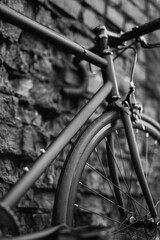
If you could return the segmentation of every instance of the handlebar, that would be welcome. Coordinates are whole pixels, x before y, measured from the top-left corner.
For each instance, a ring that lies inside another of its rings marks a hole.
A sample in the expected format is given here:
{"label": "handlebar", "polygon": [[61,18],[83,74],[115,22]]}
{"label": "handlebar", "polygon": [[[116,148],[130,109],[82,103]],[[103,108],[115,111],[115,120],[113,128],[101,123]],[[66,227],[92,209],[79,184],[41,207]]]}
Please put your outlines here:
{"label": "handlebar", "polygon": [[123,34],[122,34],[121,38],[122,42],[125,41],[135,38],[137,38],[141,36],[152,32],[156,30],[160,29],[160,18],[158,18],[156,19],[151,21],[140,26],[138,26],[134,28],[130,31]]}
{"label": "handlebar", "polygon": [[[56,45],[58,45],[78,57],[85,60],[89,61],[89,62],[101,67],[107,65],[106,61],[91,51],[89,51],[72,41],[60,35],[48,28],[28,18],[7,6],[2,3],[0,3],[0,18],[24,30],[34,34]],[[115,47],[122,44],[126,41],[136,38],[154,31],[160,29],[160,18],[159,18],[152,21],[136,27],[131,30],[131,31],[121,34],[119,34],[108,31],[108,35],[109,45]]]}
{"label": "handlebar", "polygon": [[122,44],[126,41],[133,39],[136,39],[143,35],[150,33],[156,30],[160,29],[160,18],[158,18],[142,25],[134,27],[132,30],[125,33],[120,34],[116,34],[113,32],[108,31],[109,41],[109,45],[114,47]]}

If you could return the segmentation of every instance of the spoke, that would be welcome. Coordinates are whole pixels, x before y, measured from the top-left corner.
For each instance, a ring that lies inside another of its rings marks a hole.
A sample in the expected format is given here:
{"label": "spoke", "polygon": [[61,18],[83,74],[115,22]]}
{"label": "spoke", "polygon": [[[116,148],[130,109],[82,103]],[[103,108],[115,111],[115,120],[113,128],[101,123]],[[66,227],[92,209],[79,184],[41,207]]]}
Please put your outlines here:
{"label": "spoke", "polygon": [[[122,222],[120,222],[108,217],[105,215],[101,213],[97,213],[88,209],[77,204],[75,204],[75,206],[88,212],[92,214],[96,214],[113,222],[118,222],[120,224],[120,230],[119,230],[115,232],[112,233],[115,234],[116,234],[128,228],[132,228],[132,230],[136,230],[136,228],[132,226],[134,224],[144,219],[144,217],[140,218],[138,219],[140,220],[135,221],[135,222],[128,225],[125,224],[126,219]],[[105,200],[110,202],[118,207],[122,208],[121,206],[117,206],[118,205],[116,203],[111,200],[107,198],[101,194],[94,190],[89,188],[88,186],[81,182],[78,183],[82,185],[86,188],[93,193],[99,196]],[[125,210],[129,213],[132,214],[134,214],[126,209],[123,209]],[[121,226],[122,226],[124,227],[121,228]]]}
{"label": "spoke", "polygon": [[[129,187],[128,190],[128,195],[131,196],[131,198],[128,198],[127,206],[129,206],[130,199],[131,200],[132,200],[132,196],[130,190],[131,192],[131,189],[132,185],[130,180],[130,182],[130,186],[127,187]],[[138,211],[137,212],[139,215],[140,217],[140,212],[136,204],[135,203],[137,202],[133,201],[131,201],[131,203],[133,207],[134,208]],[[130,179],[132,179],[133,172],[132,170],[130,177]]]}
{"label": "spoke", "polygon": [[126,209],[121,206],[120,206],[116,203],[110,199],[106,197],[100,193],[95,190],[90,188],[85,184],[81,182],[78,183],[83,186],[89,190],[91,192],[100,197],[108,202],[113,203],[111,204],[115,205],[120,208],[126,211],[131,214],[133,213],[131,212],[130,211]]}
{"label": "spoke", "polygon": [[[139,229],[141,232],[143,228],[143,230],[146,235],[146,231],[145,228],[141,227],[140,229],[138,228],[136,228],[132,226],[134,225],[140,221],[145,221],[145,217],[142,217],[140,218],[136,221],[135,221],[132,223],[128,225],[124,224],[125,222],[125,220],[122,222],[120,227],[123,226],[123,228],[121,228],[117,231],[115,232],[116,234],[119,233],[124,230],[128,228],[132,228],[132,230],[136,230]],[[140,237],[138,234],[138,239],[142,238],[140,239],[146,239],[146,237],[144,238],[145,237]],[[147,234],[146,236],[148,236]]]}
{"label": "spoke", "polygon": [[107,178],[107,175],[104,167],[101,159],[99,156],[97,149],[96,147],[95,150],[94,148],[98,161],[99,161],[103,171],[105,177],[106,176]]}
{"label": "spoke", "polygon": [[147,132],[145,136],[146,141],[146,145],[145,160],[145,175],[147,183],[148,183],[149,170],[148,161],[148,156],[149,146],[148,148],[149,144],[149,133]]}
{"label": "spoke", "polygon": [[[126,228],[132,228],[132,230],[137,230],[137,228],[132,227],[132,225],[140,221],[141,220],[144,220],[143,219],[142,217],[140,220],[136,221],[135,222],[130,224],[126,226],[125,226],[124,222],[120,225],[123,226],[124,226],[124,227],[115,232],[113,232],[113,234],[117,234],[122,233],[120,232],[128,229]],[[138,235],[138,239],[146,239],[146,236],[145,238]],[[131,239],[134,239],[134,237],[132,233]],[[140,231],[142,231],[141,229]]]}
{"label": "spoke", "polygon": [[121,222],[111,218],[102,213],[98,213],[90,210],[80,205],[75,203],[74,206],[86,212],[100,216],[103,218],[104,218],[113,222],[115,222],[121,224]]}
{"label": "spoke", "polygon": [[[150,156],[149,161],[150,159],[149,173],[151,172],[153,168],[150,166],[152,166],[154,161],[154,158],[156,155],[157,150],[159,155],[160,153],[159,148],[160,150],[160,145],[159,145],[157,140],[154,140],[153,151],[152,152],[152,156]],[[158,194],[158,193],[157,191],[155,195],[156,203],[155,205],[157,206],[158,203],[158,208],[159,208],[159,204],[160,198]],[[153,172],[150,174],[155,174]],[[159,209],[158,210],[157,208],[157,212],[160,212],[158,211]]]}
{"label": "spoke", "polygon": [[[144,207],[131,196],[129,195],[121,189],[116,185],[108,178],[106,177],[98,171],[92,166],[88,163],[86,165],[97,173],[101,176],[103,177],[101,178],[103,178],[109,182],[120,191],[131,199],[136,203],[138,204],[136,205],[138,205],[146,211],[148,209]],[[149,211],[148,212],[149,214]]]}
{"label": "spoke", "polygon": [[[79,189],[84,195],[91,196],[91,200],[96,201],[100,204],[100,208],[96,209],[95,205],[92,206],[90,203],[78,201],[74,204],[76,212],[82,214],[82,218],[86,225],[86,221],[91,225],[100,223],[106,226],[112,226],[112,232],[115,238],[117,239],[124,236],[124,239],[150,239],[150,237],[156,236],[156,224],[154,228],[147,222],[151,217],[147,204],[135,172],[133,164],[127,144],[126,140],[124,140],[124,129],[115,128],[118,129],[110,133],[113,134],[113,140],[103,134],[98,140],[99,142],[92,146],[89,153],[89,157],[86,161],[85,170],[81,180],[79,178]],[[145,129],[145,132],[140,129],[134,131],[139,153],[140,153],[144,174],[152,193],[154,193],[154,198],[155,208],[159,210],[160,204],[160,198],[158,198],[159,191],[157,185],[154,186],[152,180],[154,181],[157,176],[154,171],[158,163],[159,145],[158,141],[152,138],[152,132]],[[109,165],[111,159],[111,168],[113,166],[113,176],[111,175]],[[94,185],[91,180],[99,182]],[[120,215],[122,209],[124,214]],[[89,180],[87,177],[87,172],[89,175]],[[87,216],[86,220],[84,219],[85,215]],[[121,199],[117,202],[118,197]],[[117,193],[117,197],[116,199],[115,193]],[[114,182],[114,175],[116,179]],[[108,156],[111,158],[108,160]],[[120,204],[122,200],[123,204]]]}
{"label": "spoke", "polygon": [[122,174],[117,162],[114,156],[114,153],[113,153],[111,148],[108,142],[108,140],[105,136],[106,143],[109,149],[112,154],[112,156],[116,165],[119,172],[125,184],[126,188],[128,188],[128,187],[127,183]]}
{"label": "spoke", "polygon": [[[136,205],[135,204],[135,203],[139,203],[131,196],[130,190],[131,186],[129,187],[127,183],[122,174],[117,162],[114,156],[114,152],[113,154],[112,151],[108,142],[108,140],[105,136],[106,143],[109,148],[111,153],[112,153],[112,157],[114,161],[121,176],[123,180],[127,190],[128,190],[128,193],[125,192],[126,197],[127,196],[129,196],[128,203],[130,198],[130,201],[132,198],[133,202],[132,200],[131,203],[133,206],[133,208],[137,209],[138,213],[139,211]],[[116,184],[116,189],[117,188],[122,192],[125,193],[120,189]],[[147,213],[147,208],[145,208],[145,209]],[[124,170],[125,172],[125,168],[124,166]],[[134,171],[132,171],[131,176],[133,172]],[[115,187],[115,184],[111,183],[114,185]],[[123,160],[122,161],[123,163]]]}
{"label": "spoke", "polygon": [[[124,162],[125,161],[123,156],[122,153],[121,146],[119,138],[119,133],[116,129],[115,134],[116,132],[116,137],[117,141],[120,154],[122,161],[120,162],[122,162],[125,176],[126,180],[127,178],[126,171],[125,167]],[[132,196],[131,195],[130,191],[131,187],[131,182],[130,180],[130,185],[129,187],[129,183],[125,181],[124,180],[126,187],[127,189],[128,187],[128,195]],[[131,202],[134,208],[135,207],[138,211],[139,212],[139,210],[137,208],[137,206],[135,206],[134,202]],[[129,179],[132,179],[133,173],[133,171],[132,171]],[[128,201],[127,206],[129,203],[129,199],[131,198],[128,198]],[[121,174],[121,171],[119,169],[118,167],[118,169]],[[116,164],[116,159],[115,162]],[[115,159],[114,157],[113,159]]]}
{"label": "spoke", "polygon": [[157,213],[159,213],[160,203],[160,199],[158,199],[157,203],[154,205],[156,206],[154,206],[157,211]]}
{"label": "spoke", "polygon": [[[152,169],[151,167],[153,163],[154,156],[156,155],[156,151],[158,148],[158,144],[157,140],[154,140],[154,148],[153,146],[152,156],[149,157],[148,160],[148,164],[150,160],[150,165],[149,163],[150,166],[148,168],[148,178],[150,174],[149,174]],[[148,149],[148,153],[149,155],[149,150]],[[150,154],[151,155],[151,152]]]}
{"label": "spoke", "polygon": [[[142,147],[145,149],[145,153],[144,154],[145,158],[143,166],[144,166],[144,171],[148,186],[149,186],[150,182],[150,177],[152,173],[153,175],[152,168],[152,164],[154,159],[154,155],[157,155],[155,154],[156,152],[157,140],[153,140],[153,138],[151,142],[149,140],[150,136],[148,132],[144,132],[146,133],[142,133],[144,134],[144,138],[143,139],[145,139],[145,146]],[[138,133],[140,132],[137,128],[136,130],[136,140],[138,141],[141,141],[142,139],[141,138],[138,140]],[[141,201],[141,204],[143,204],[144,199],[143,195],[140,201],[140,199],[139,198],[139,202]],[[152,142],[153,144],[153,145],[151,144]],[[140,150],[143,151],[143,150],[144,149]],[[151,189],[152,191],[152,188]]]}
{"label": "spoke", "polygon": [[[103,165],[102,161],[99,156],[97,149],[96,147],[95,149],[96,155],[99,161],[101,166],[104,173],[104,175],[107,179],[107,174]],[[113,195],[114,196],[115,196],[114,192],[111,186],[111,184],[112,183],[108,182],[109,183],[109,187]]]}
{"label": "spoke", "polygon": [[149,140],[149,133],[146,133],[146,152],[145,156],[146,154],[145,159],[145,166],[146,170],[145,168],[146,173],[145,176],[146,176],[146,180],[148,180],[149,167],[148,164],[148,158],[149,146],[149,142],[148,144]]}
{"label": "spoke", "polygon": [[[118,231],[113,232],[114,235],[118,234],[122,234],[121,232],[125,230],[127,230],[127,228],[129,228],[133,230],[137,230],[137,228],[133,227],[134,224],[138,222],[138,221],[133,222],[135,223],[128,224],[130,225],[125,224],[126,218],[125,221],[121,222],[112,218],[111,218],[107,216],[105,215],[107,214],[92,211],[83,206],[76,203],[75,202],[74,206],[79,209],[85,212],[92,214],[94,214],[110,221],[113,222],[120,224],[120,227]],[[143,219],[144,218],[140,219],[143,220]]]}
{"label": "spoke", "polygon": [[[137,144],[138,147],[139,137],[138,138],[139,134],[141,131],[138,130],[140,129],[136,129],[135,132],[135,137]],[[133,201],[132,203],[134,208],[135,207],[137,211],[137,213],[139,214],[139,218],[141,216],[141,212],[138,208],[134,203]],[[135,172],[132,170],[131,174],[129,178],[129,179],[133,179],[132,178]],[[129,189],[128,195],[132,186],[131,181],[130,182],[130,187],[128,183]],[[143,196],[142,198],[142,202],[144,200]],[[147,214],[147,208],[146,210],[146,216]],[[128,201],[129,203],[129,198]],[[139,182],[138,183],[139,185]]]}
{"label": "spoke", "polygon": [[[116,133],[116,137],[117,141],[120,154],[120,158],[123,159],[122,163],[123,165],[123,169],[125,169],[124,163],[124,158],[122,154],[121,146],[119,138],[119,134],[117,130],[114,132]],[[125,172],[125,177],[127,180],[126,170]]]}

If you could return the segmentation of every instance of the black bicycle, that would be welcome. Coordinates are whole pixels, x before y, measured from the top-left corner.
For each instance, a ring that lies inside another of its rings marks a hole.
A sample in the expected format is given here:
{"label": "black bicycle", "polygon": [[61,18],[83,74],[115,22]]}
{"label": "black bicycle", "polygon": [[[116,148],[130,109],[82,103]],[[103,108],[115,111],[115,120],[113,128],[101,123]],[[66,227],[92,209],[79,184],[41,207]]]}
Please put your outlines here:
{"label": "black bicycle", "polygon": [[[5,239],[6,231],[10,233],[14,239],[49,239],[53,233],[54,226],[65,224],[73,228],[87,225],[110,227],[112,228],[115,239],[158,239],[159,215],[160,215],[159,206],[160,197],[159,182],[155,174],[155,169],[160,166],[159,160],[160,152],[160,125],[152,119],[142,114],[142,106],[137,104],[135,96],[135,87],[133,78],[136,61],[136,51],[133,65],[128,93],[126,96],[121,97],[119,91],[114,66],[114,59],[115,53],[120,54],[129,48],[135,49],[134,46],[138,44],[143,47],[147,48],[160,46],[157,44],[148,44],[142,35],[149,33],[160,28],[160,18],[135,28],[128,32],[121,34],[114,33],[107,30],[104,26],[100,26],[94,29],[96,44],[92,49],[88,50],[69,40],[63,37],[51,30],[33,21],[0,3],[0,13],[1,19],[10,23],[42,38],[67,51],[75,56],[74,61],[75,66],[82,65],[82,59],[101,68],[104,84],[86,104],[63,131],[59,135],[43,152],[31,168],[1,200],[0,207],[0,224],[2,235],[1,239]],[[37,233],[21,236],[18,222],[12,209],[21,198],[62,150],[66,145],[102,103],[104,112],[85,128],[77,139],[66,160],[59,180],[53,212],[53,219],[51,228]]]}

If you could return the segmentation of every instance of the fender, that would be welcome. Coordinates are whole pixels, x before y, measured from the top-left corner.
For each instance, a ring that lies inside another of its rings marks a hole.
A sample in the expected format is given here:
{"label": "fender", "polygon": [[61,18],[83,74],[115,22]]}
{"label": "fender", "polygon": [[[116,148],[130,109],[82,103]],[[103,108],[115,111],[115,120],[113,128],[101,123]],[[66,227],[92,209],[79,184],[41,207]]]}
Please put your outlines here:
{"label": "fender", "polygon": [[160,124],[156,121],[150,117],[144,114],[141,115],[142,120],[146,121],[146,122],[151,124],[152,125],[159,131],[160,131]]}

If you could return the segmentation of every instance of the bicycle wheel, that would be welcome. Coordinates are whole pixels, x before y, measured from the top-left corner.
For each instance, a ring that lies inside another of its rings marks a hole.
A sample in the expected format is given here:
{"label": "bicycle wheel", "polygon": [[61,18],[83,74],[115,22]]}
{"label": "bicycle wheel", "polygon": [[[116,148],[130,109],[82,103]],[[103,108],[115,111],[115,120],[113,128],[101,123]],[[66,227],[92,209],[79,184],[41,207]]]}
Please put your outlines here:
{"label": "bicycle wheel", "polygon": [[[53,214],[54,224],[65,223],[73,227],[77,226],[100,225],[105,226],[109,229],[112,229],[115,239],[146,239],[156,237],[157,225],[149,212],[148,207],[135,173],[133,167],[122,121],[118,113],[107,114],[106,113],[94,121],[85,131],[80,137],[68,157],[62,171],[56,196]],[[143,120],[137,124],[133,124],[136,139],[146,180],[150,189],[158,215],[160,212],[160,203],[159,205],[160,195],[159,180],[160,176],[159,172],[160,168],[159,158],[160,154],[160,133],[158,129],[151,124]],[[112,155],[112,159],[114,163],[115,172],[118,184],[116,185],[109,167],[108,149]],[[109,145],[109,139],[111,135],[113,146]],[[116,198],[116,190],[121,199]]]}

